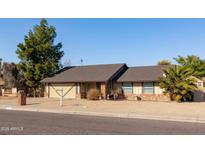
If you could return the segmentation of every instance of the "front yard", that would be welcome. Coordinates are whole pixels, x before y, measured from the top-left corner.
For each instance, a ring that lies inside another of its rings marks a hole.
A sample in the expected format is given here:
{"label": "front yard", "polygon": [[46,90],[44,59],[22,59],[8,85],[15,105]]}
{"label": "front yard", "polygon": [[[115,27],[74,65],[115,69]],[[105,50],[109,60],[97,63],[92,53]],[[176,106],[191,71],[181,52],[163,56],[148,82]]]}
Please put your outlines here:
{"label": "front yard", "polygon": [[172,117],[179,118],[177,117],[182,117],[186,119],[192,118],[197,119],[205,119],[205,102],[197,103],[186,103],[166,102],[162,102],[140,101],[114,101],[102,100],[98,101],[80,100],[64,100],[64,105],[61,107],[58,99],[44,98],[27,98],[27,106],[16,106],[17,98],[13,97],[14,98],[8,98],[0,97],[0,109],[11,108],[15,108],[28,110],[39,111],[57,112],[62,113],[70,113],[74,112],[78,113],[88,113],[103,114],[101,113],[108,114],[115,114],[128,115],[126,116],[133,115],[144,116],[153,116],[161,118]]}

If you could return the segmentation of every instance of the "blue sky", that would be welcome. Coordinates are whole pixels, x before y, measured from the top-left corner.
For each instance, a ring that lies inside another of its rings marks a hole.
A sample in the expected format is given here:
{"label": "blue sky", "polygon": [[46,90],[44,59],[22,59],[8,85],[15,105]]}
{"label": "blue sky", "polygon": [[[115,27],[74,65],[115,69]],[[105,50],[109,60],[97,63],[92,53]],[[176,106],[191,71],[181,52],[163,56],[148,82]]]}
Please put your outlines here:
{"label": "blue sky", "polygon": [[[197,55],[202,58],[205,58],[205,19],[47,19],[49,24],[55,26],[57,30],[57,35],[56,42],[62,42],[63,46],[62,50],[66,53],[62,60],[62,63],[70,58],[72,65],[80,65],[81,56],[84,61],[84,65],[91,64],[116,63],[126,63],[130,66],[143,65],[152,65],[156,64],[158,60],[167,59],[171,60],[178,55],[186,56],[192,54]],[[15,53],[17,46],[17,44],[23,41],[24,37],[33,26],[39,23],[40,19],[0,19],[0,56],[4,61],[13,62],[17,62],[19,61]]]}

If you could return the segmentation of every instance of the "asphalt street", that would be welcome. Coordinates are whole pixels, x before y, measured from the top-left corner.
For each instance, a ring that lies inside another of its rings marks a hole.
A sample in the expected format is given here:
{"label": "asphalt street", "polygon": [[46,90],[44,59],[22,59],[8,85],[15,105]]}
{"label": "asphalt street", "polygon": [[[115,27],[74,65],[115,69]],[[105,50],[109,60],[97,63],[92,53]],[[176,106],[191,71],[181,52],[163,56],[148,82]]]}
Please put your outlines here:
{"label": "asphalt street", "polygon": [[64,114],[48,113],[34,112],[20,111],[0,110],[0,134],[2,135],[6,134],[17,135],[42,135],[104,135],[136,135],[140,134],[149,135],[158,135],[156,134],[167,135],[175,134],[184,135],[189,134],[193,135],[198,134],[205,134],[205,124],[201,123],[178,122],[168,121],[153,120],[139,119],[117,118],[101,117],[94,116],[74,115]]}

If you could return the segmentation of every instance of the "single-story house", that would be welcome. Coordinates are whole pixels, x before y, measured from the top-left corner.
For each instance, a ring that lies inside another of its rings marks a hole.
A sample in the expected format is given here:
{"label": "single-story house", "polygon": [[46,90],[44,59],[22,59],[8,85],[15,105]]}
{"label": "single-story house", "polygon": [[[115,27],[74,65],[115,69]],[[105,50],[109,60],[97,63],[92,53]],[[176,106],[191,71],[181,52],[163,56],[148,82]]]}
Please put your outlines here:
{"label": "single-story house", "polygon": [[[170,100],[169,96],[163,95],[163,90],[159,86],[159,77],[163,77],[163,70],[171,66],[147,66],[133,67],[129,67],[125,64],[106,64],[102,65],[97,65],[77,66],[67,67],[54,74],[53,76],[46,78],[41,81],[46,84],[45,97],[60,98],[62,90],[64,98],[86,98],[87,92],[91,89],[98,89],[102,95],[102,99],[107,99],[111,95],[118,89],[122,90],[123,95],[126,99],[133,100],[147,100],[166,101]],[[198,79],[196,83],[198,87],[203,87],[203,81]],[[204,100],[204,96],[202,99],[202,94],[197,93],[196,100]]]}
{"label": "single-story house", "polygon": [[127,70],[127,65],[125,64],[106,64],[104,65],[96,65],[78,66],[68,67],[56,73],[51,77],[45,78],[42,82],[46,84],[46,92],[45,92],[47,97],[53,97],[53,98],[62,96],[61,95],[61,90],[63,90],[63,94],[65,98],[86,98],[87,93],[90,89],[94,88],[98,89],[101,93],[103,99],[106,99],[107,95],[111,92],[113,84],[120,75],[126,70]]}

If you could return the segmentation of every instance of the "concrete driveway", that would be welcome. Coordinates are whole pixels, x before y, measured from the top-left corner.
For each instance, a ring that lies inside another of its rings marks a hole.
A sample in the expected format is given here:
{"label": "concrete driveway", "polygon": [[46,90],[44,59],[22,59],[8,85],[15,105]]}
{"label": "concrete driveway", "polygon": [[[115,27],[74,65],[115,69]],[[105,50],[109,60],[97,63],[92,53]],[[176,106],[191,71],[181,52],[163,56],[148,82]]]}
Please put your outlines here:
{"label": "concrete driveway", "polygon": [[64,105],[61,107],[59,104],[59,99],[45,98],[27,98],[27,106],[16,106],[17,98],[10,98],[0,97],[0,109],[10,109],[19,110],[36,111],[43,112],[66,113],[74,114],[89,115],[95,115],[102,116],[119,117],[134,118],[151,119],[164,120],[181,121],[200,122],[205,123],[205,102],[195,103],[187,103],[165,102],[140,101],[112,101],[102,100],[98,101],[78,100],[64,100]]}

